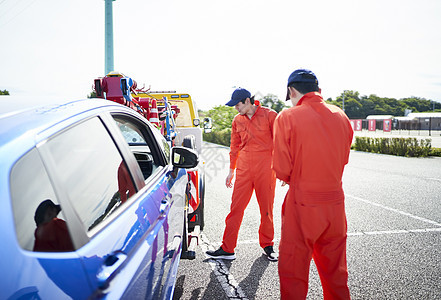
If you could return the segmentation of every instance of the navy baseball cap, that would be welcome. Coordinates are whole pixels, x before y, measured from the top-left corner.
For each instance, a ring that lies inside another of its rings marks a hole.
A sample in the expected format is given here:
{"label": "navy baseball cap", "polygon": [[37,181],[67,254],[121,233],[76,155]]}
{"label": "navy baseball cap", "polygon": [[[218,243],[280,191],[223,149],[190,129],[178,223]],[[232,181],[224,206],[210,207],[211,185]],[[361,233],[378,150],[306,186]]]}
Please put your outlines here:
{"label": "navy baseball cap", "polygon": [[[292,83],[296,82],[313,83],[317,84],[318,86],[318,81],[316,75],[311,71],[307,69],[298,69],[293,72],[290,75],[288,79],[287,86],[289,87]],[[289,89],[288,88],[286,100],[290,99]]]}
{"label": "navy baseball cap", "polygon": [[248,90],[241,88],[237,88],[233,93],[230,101],[225,104],[225,105],[230,106],[234,106],[240,102],[248,98],[251,98],[251,94]]}
{"label": "navy baseball cap", "polygon": [[61,207],[60,205],[56,205],[54,202],[49,199],[47,199],[42,202],[39,205],[36,210],[34,217],[37,227],[38,226],[44,221],[45,215],[47,208],[52,207],[56,208],[57,212],[57,214],[61,211]]}
{"label": "navy baseball cap", "polygon": [[296,70],[289,76],[287,86],[288,86],[294,82],[309,82],[318,84],[318,81],[316,76],[312,71],[305,69],[300,69]]}

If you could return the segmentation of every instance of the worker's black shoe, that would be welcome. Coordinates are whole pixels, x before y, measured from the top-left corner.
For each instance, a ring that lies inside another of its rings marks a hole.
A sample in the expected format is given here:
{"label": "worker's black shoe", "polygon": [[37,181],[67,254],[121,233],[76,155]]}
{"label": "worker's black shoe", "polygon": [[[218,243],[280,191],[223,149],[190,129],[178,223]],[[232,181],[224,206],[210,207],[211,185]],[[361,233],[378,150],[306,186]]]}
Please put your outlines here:
{"label": "worker's black shoe", "polygon": [[278,254],[273,250],[273,246],[268,246],[264,248],[263,249],[266,255],[267,255],[268,260],[273,261],[277,261],[278,259]]}
{"label": "worker's black shoe", "polygon": [[206,255],[211,258],[214,259],[221,259],[234,260],[236,257],[234,252],[232,253],[225,252],[220,246],[219,249],[218,249],[214,251],[206,251]]}

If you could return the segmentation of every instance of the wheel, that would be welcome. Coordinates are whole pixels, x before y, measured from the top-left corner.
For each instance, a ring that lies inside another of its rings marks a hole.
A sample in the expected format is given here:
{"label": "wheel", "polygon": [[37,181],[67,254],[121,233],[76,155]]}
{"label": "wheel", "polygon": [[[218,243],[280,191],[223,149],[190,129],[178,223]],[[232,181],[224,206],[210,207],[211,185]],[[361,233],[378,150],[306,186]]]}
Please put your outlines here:
{"label": "wheel", "polygon": [[188,237],[188,200],[186,200],[186,206],[184,210],[184,223],[183,230],[182,243],[182,247],[181,258],[183,255],[185,256],[188,249],[189,244]]}
{"label": "wheel", "polygon": [[188,135],[184,137],[183,142],[183,146],[191,149],[195,149],[196,145],[195,139],[194,135]]}
{"label": "wheel", "polygon": [[200,188],[199,193],[200,203],[198,209],[197,208],[198,213],[200,229],[202,231],[204,227],[204,208],[205,188],[205,174],[204,172],[199,180],[199,186]]}

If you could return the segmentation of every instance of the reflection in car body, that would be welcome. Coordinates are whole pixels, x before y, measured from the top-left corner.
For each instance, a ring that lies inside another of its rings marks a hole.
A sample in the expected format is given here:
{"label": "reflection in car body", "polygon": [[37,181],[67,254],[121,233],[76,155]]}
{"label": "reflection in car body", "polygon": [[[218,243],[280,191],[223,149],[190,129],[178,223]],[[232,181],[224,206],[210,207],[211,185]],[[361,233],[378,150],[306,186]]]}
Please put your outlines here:
{"label": "reflection in car body", "polygon": [[[172,149],[156,129],[133,110],[109,101],[92,99],[23,109],[22,102],[6,97],[0,104],[0,192],[2,208],[0,212],[1,239],[4,246],[0,250],[0,273],[3,278],[0,282],[0,298],[11,299],[27,298],[40,299],[138,298],[172,299],[184,230],[186,202],[185,191],[188,180],[186,169],[197,166],[197,153],[188,149]],[[58,246],[65,243],[54,232],[67,227],[70,248]],[[51,247],[34,249],[36,235],[49,234],[44,241]],[[46,226],[52,230],[37,230],[38,226]],[[37,209],[44,200],[47,207]]]}

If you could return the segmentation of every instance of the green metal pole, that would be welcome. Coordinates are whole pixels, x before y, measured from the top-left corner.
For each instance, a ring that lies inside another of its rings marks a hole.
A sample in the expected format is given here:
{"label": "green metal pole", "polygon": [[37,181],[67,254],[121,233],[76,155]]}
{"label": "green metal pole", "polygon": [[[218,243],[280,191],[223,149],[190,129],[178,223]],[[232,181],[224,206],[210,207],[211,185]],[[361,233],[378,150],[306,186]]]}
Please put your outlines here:
{"label": "green metal pole", "polygon": [[116,0],[104,0],[105,2],[105,74],[107,74],[112,71],[114,71],[114,61],[113,40],[113,15],[112,2]]}

